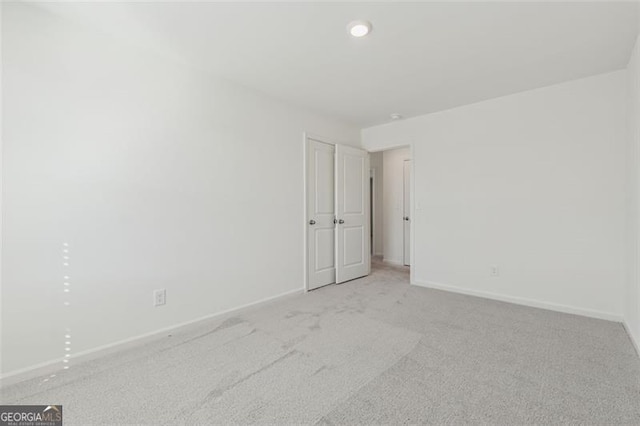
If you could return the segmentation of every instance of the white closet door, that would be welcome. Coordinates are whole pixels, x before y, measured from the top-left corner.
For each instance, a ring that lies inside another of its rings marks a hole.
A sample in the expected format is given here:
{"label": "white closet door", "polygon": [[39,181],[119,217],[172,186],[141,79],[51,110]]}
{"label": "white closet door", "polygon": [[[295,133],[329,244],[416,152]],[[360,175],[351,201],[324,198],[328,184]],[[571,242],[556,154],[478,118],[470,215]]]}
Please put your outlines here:
{"label": "white closet door", "polygon": [[336,282],[335,255],[335,227],[334,223],[335,205],[335,181],[334,177],[335,171],[334,146],[313,140],[308,140],[307,153],[307,209],[308,215],[307,219],[308,251],[308,286],[309,290]]}
{"label": "white closet door", "polygon": [[410,208],[410,187],[411,165],[411,160],[404,160],[403,177],[403,215],[404,237],[403,262],[405,266],[410,266],[410,229],[411,225]]}
{"label": "white closet door", "polygon": [[335,177],[336,181],[336,215],[338,222],[336,229],[336,282],[340,283],[370,274],[369,205],[369,155],[366,151],[341,145],[336,145]]}

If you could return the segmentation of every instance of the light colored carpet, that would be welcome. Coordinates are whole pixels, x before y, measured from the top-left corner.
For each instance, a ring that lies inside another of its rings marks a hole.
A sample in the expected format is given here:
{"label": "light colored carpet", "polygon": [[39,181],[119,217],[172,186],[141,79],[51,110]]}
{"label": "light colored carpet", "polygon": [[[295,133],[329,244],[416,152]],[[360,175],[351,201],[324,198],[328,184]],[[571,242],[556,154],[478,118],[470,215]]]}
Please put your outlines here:
{"label": "light colored carpet", "polygon": [[46,383],[37,378],[2,390],[2,403],[36,404],[63,403],[66,424],[240,424],[259,423],[282,424],[465,424],[640,424],[640,361],[620,324],[409,286],[407,269],[376,264],[370,277],[283,299],[234,315],[185,328],[143,346],[78,365]]}

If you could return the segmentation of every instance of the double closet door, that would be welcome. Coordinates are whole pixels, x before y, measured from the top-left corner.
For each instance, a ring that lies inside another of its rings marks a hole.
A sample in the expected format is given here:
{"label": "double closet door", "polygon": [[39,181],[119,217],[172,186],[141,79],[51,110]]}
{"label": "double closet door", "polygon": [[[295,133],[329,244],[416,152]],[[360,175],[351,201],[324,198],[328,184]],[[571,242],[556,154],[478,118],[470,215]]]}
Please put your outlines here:
{"label": "double closet door", "polygon": [[369,156],[367,152],[356,148],[340,145],[333,145],[309,139],[307,143],[307,227],[308,290],[334,283],[340,283],[370,274],[369,203]]}

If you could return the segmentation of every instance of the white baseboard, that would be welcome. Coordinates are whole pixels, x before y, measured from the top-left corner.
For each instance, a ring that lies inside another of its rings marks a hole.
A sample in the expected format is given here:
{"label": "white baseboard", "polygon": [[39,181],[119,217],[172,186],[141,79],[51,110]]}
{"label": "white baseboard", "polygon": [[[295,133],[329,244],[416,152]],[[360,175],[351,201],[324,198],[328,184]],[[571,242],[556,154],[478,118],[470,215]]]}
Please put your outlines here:
{"label": "white baseboard", "polygon": [[638,356],[640,357],[640,336],[635,336],[626,320],[623,320],[623,325],[635,349]]}
{"label": "white baseboard", "polygon": [[[84,362],[146,343],[154,340],[160,337],[167,332],[192,325],[204,321],[234,313],[282,298],[304,292],[304,289],[297,289],[269,297],[233,308],[207,315],[191,320],[159,329],[154,331],[93,348],[73,354],[68,358],[76,362]],[[0,386],[7,386],[37,377],[52,374],[60,370],[62,362],[65,358],[61,358],[34,365],[29,367],[13,371],[0,376]]]}
{"label": "white baseboard", "polygon": [[392,260],[385,258],[384,258],[381,260],[385,263],[396,266],[404,266],[403,262],[402,261]]}
{"label": "white baseboard", "polygon": [[423,287],[430,288],[484,298],[526,306],[549,310],[577,315],[617,322],[622,322],[623,319],[621,315],[571,306],[512,296],[460,287],[429,281],[416,280],[412,284]]}

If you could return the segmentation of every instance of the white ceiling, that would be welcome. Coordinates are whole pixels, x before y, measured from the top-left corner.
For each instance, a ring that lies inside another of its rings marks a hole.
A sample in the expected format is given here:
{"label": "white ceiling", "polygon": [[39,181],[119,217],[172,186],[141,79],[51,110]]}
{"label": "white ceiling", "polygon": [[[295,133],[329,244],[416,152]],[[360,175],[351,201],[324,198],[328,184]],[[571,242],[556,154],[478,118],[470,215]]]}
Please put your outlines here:
{"label": "white ceiling", "polygon": [[[341,118],[364,127],[389,121],[389,115],[396,112],[409,117],[625,67],[637,33],[637,4],[632,2],[582,3],[535,2],[373,3],[274,3],[142,2],[120,3],[46,3],[43,7],[131,41],[186,60],[224,77],[288,102]],[[355,39],[347,35],[346,24],[355,19],[366,19],[373,23],[373,32],[365,38]]]}

